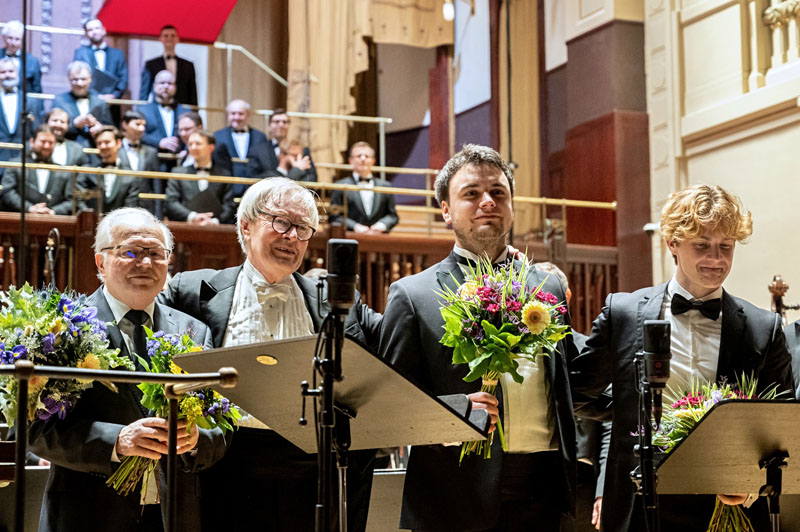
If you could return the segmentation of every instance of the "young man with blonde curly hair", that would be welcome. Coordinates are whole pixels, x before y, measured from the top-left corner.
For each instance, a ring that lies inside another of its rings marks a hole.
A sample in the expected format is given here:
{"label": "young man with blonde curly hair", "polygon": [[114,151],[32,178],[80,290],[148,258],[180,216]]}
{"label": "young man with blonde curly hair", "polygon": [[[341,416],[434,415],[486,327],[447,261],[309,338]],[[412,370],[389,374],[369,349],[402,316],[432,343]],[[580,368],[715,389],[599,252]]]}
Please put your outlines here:
{"label": "young man with blonde curly hair", "polygon": [[[642,348],[642,328],[644,320],[665,319],[671,324],[671,373],[668,385],[675,390],[685,390],[695,378],[704,381],[735,380],[744,373],[755,375],[761,389],[775,384],[782,390],[792,390],[791,360],[786,347],[779,316],[731,295],[721,287],[731,269],[735,247],[752,234],[752,217],[737,197],[718,186],[696,185],[670,195],[662,210],[661,233],[676,263],[676,272],[668,282],[634,292],[609,295],[581,354],[572,362],[570,375],[577,412],[599,417],[613,415],[612,436],[603,501],[602,528],[605,532],[645,531],[642,501],[635,493],[629,474],[639,462],[632,449],[637,442],[638,400],[634,354]],[[662,531],[706,531],[714,506],[714,496],[661,495],[659,501]],[[756,530],[769,530],[765,500],[760,500],[748,510]],[[746,497],[719,495],[728,504],[742,502]],[[613,401],[602,393],[609,384],[613,384]]]}

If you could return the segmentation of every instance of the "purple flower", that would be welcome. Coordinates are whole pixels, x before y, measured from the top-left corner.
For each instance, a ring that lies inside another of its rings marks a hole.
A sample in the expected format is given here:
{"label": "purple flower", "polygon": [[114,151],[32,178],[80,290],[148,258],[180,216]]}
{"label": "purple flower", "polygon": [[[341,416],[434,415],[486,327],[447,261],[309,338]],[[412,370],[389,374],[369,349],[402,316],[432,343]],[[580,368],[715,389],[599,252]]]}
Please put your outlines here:
{"label": "purple flower", "polygon": [[71,405],[68,400],[56,400],[51,397],[44,397],[42,400],[45,408],[36,415],[40,418],[38,419],[47,420],[55,414],[60,420],[64,420]]}
{"label": "purple flower", "polygon": [[16,345],[12,350],[13,356],[13,360],[16,360],[20,358],[27,359],[28,352],[24,345]]}
{"label": "purple flower", "polygon": [[42,350],[44,354],[48,354],[53,352],[54,348],[55,336],[53,333],[49,333],[42,338]]}
{"label": "purple flower", "polygon": [[71,300],[64,296],[62,296],[58,304],[58,308],[61,313],[67,317],[71,314],[75,307],[75,303]]}
{"label": "purple flower", "polygon": [[161,338],[165,336],[165,335],[164,331],[159,330],[153,334],[153,338]]}

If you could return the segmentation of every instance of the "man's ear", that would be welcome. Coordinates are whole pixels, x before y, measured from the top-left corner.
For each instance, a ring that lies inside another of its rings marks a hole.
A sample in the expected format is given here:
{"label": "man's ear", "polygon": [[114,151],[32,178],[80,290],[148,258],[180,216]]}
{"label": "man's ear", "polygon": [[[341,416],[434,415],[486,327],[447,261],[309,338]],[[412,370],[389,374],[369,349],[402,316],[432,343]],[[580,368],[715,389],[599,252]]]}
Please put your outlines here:
{"label": "man's ear", "polygon": [[680,244],[680,243],[674,240],[670,240],[672,241],[666,241],[667,246],[671,253],[673,257],[675,264],[677,264],[677,248]]}
{"label": "man's ear", "polygon": [[450,224],[452,223],[452,218],[448,203],[448,202],[443,200],[441,203],[442,216],[445,223]]}
{"label": "man's ear", "polygon": [[242,220],[240,223],[241,232],[243,236],[244,237],[249,238],[250,235],[249,224],[246,220]]}
{"label": "man's ear", "polygon": [[95,256],[95,261],[98,272],[102,275],[104,275],[104,259],[105,257],[103,253],[96,253]]}

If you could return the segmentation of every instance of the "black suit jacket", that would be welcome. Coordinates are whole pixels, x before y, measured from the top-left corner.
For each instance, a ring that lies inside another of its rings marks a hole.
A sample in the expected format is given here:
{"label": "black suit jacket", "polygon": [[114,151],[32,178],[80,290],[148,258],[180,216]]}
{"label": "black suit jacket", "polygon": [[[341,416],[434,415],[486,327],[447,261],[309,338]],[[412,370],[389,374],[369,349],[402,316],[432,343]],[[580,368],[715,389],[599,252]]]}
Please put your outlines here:
{"label": "black suit jacket", "polygon": [[[26,53],[26,91],[34,93],[42,93],[41,76],[41,68],[39,60],[30,53]],[[6,57],[6,51],[4,47],[3,49],[0,49],[0,58]]]}
{"label": "black suit jacket", "polygon": [[784,329],[787,345],[789,351],[792,359],[792,369],[795,387],[795,398],[800,400],[800,319],[786,326]]}
{"label": "black suit jacket", "polygon": [[[139,206],[139,193],[150,190],[142,188],[147,180],[128,175],[116,175],[110,196],[104,196],[102,203],[102,212],[106,213],[118,208]],[[95,174],[83,173],[78,175],[78,187],[84,190],[96,190],[99,186],[101,175]],[[123,170],[130,170],[130,162],[121,147],[118,152],[117,167]],[[97,199],[92,199],[86,202],[87,207],[97,210]],[[108,173],[113,173],[113,169],[109,169]]]}
{"label": "black suit jacket", "polygon": [[[388,232],[398,223],[399,219],[395,209],[394,195],[375,193],[371,213],[366,213],[359,191],[349,190],[346,193],[348,205],[346,224],[348,230],[354,230],[356,223],[364,225],[368,227],[378,222],[383,222],[386,226]],[[343,191],[337,190],[331,193],[331,205],[344,205]],[[336,182],[338,184],[356,185],[354,177],[350,176]],[[373,178],[375,186],[390,187],[391,185],[388,181],[377,178]],[[335,215],[331,221],[340,221],[342,215]]]}
{"label": "black suit jacket", "polygon": [[[49,109],[60,108],[67,112],[69,121],[69,127],[65,135],[67,139],[73,140],[81,144],[85,147],[94,147],[94,141],[88,127],[77,129],[73,123],[74,119],[80,115],[76,99],[71,92],[67,92],[56,95]],[[107,125],[113,125],[113,120],[108,106],[103,100],[98,97],[98,93],[93,90],[89,90],[89,113],[93,115],[100,123]]]}
{"label": "black suit jacket", "polygon": [[[198,105],[195,70],[192,62],[183,58],[176,56],[177,63],[176,84],[176,93],[175,97],[177,102],[188,105]],[[139,99],[144,100],[149,100],[155,77],[161,71],[166,69],[166,64],[163,56],[158,56],[147,61],[142,71]]]}
{"label": "black suit jacket", "polygon": [[[105,485],[105,480],[119,466],[110,460],[118,435],[123,427],[148,415],[137,399],[140,393],[134,384],[118,384],[119,392],[115,394],[98,382],[90,389],[85,391],[65,420],[37,421],[32,424],[29,434],[30,450],[52,462],[45,491],[39,530],[45,532],[98,531],[133,532],[137,530],[136,521],[141,512],[138,489],[124,497]],[[201,504],[197,472],[209,467],[221,458],[227,446],[219,428],[212,431],[201,429],[196,456],[180,455],[178,479],[178,508],[177,529],[188,532],[199,530]],[[210,330],[202,323],[178,311],[156,303],[153,319],[155,329],[171,333],[189,333],[197,343],[211,347]],[[98,308],[98,319],[113,323],[114,317],[100,287],[87,301]],[[122,335],[116,325],[108,325],[108,336],[112,347],[120,348],[123,354],[130,356]],[[161,500],[166,501],[165,480],[162,474]]]}
{"label": "black suit jacket", "polygon": [[[609,295],[602,311],[593,324],[592,332],[582,352],[571,364],[571,378],[576,408],[590,416],[613,414],[612,437],[607,466],[602,518],[604,531],[611,532],[639,529],[632,516],[634,502],[634,487],[629,475],[638,462],[633,453],[633,447],[637,442],[638,409],[639,396],[634,387],[635,376],[634,354],[642,348],[642,329],[644,320],[659,319],[667,283],[633,292]],[[781,390],[792,390],[791,358],[787,350],[778,315],[758,308],[723,291],[721,344],[716,379],[726,378],[733,383],[745,372],[754,374],[761,389],[776,383]],[[706,516],[698,516],[698,526],[706,527],[713,505],[713,500]],[[609,396],[602,394],[610,383],[613,389],[613,400],[609,411]]]}
{"label": "black suit jacket", "polygon": [[[68,172],[50,171],[44,193],[39,193],[37,173],[34,169],[26,168],[26,177],[25,181],[27,185],[25,205],[26,213],[34,204],[43,202],[57,214],[62,215],[72,214],[73,173]],[[2,177],[2,203],[4,211],[20,212],[21,206],[20,188],[21,184],[21,168],[7,168]],[[33,159],[29,157],[27,162],[34,163]],[[21,161],[18,156],[15,161]]]}
{"label": "black suit jacket", "polygon": [[66,156],[65,166],[85,166],[91,163],[89,157],[84,151],[84,146],[74,141],[66,139],[63,142],[66,147],[66,151],[67,157]]}
{"label": "black suit jacket", "polygon": [[[22,98],[17,97],[17,118],[14,130],[11,130],[4,111],[0,108],[0,142],[13,143],[22,143],[22,130],[21,123],[19,118],[21,109]],[[29,136],[36,124],[41,120],[43,107],[42,100],[32,98],[28,98],[26,111],[33,116],[34,122],[28,124],[27,132]],[[0,160],[8,161],[14,158],[20,159],[20,150],[8,148],[0,148]],[[0,176],[4,172],[0,167]]]}
{"label": "black suit jacket", "polygon": [[[104,72],[115,76],[118,80],[112,90],[103,92],[113,94],[115,98],[121,98],[128,86],[128,67],[122,50],[108,46],[105,49],[106,59]],[[94,51],[91,46],[81,46],[75,50],[73,59],[85,62],[91,66],[93,70],[98,68],[94,53]],[[96,77],[93,77],[92,88],[97,90],[96,83]]]}
{"label": "black suit jacket", "polygon": [[[491,528],[498,520],[501,503],[500,484],[503,456],[499,438],[494,438],[491,460],[476,456],[466,457],[459,466],[460,446],[420,446],[412,448],[405,481],[400,527],[418,530],[455,531],[482,530]],[[433,292],[446,286],[456,289],[451,275],[461,282],[464,275],[452,252],[445,260],[418,274],[402,278],[391,285],[381,332],[380,355],[409,378],[434,395],[461,393],[469,394],[480,390],[481,382],[463,382],[468,369],[463,365],[452,365],[452,349],[439,343],[442,336],[444,323],[440,310],[441,299]],[[563,477],[549,480],[555,490],[563,490],[563,512],[570,512],[574,506],[574,490],[576,471],[575,444],[576,438],[565,356],[571,340],[569,336],[559,346],[559,352],[551,353],[546,359],[546,376],[549,386],[550,409],[555,415],[555,429],[562,459]],[[550,277],[543,287],[563,301],[564,295],[559,283]],[[542,273],[532,270],[527,286],[536,286],[545,278]],[[502,391],[499,386],[497,394],[502,414]]]}
{"label": "black suit jacket", "polygon": [[[179,221],[187,221],[188,217],[192,210],[186,206],[187,202],[200,192],[197,181],[171,179],[167,182],[166,191],[166,201],[164,205],[165,214],[170,220]],[[233,201],[233,186],[227,183],[208,182],[208,188],[218,199],[222,207],[222,211],[218,218],[221,223],[228,224],[235,223],[236,205]],[[182,166],[173,168],[172,173],[196,174],[195,166]],[[231,174],[226,170],[212,167],[211,175],[229,176]]]}

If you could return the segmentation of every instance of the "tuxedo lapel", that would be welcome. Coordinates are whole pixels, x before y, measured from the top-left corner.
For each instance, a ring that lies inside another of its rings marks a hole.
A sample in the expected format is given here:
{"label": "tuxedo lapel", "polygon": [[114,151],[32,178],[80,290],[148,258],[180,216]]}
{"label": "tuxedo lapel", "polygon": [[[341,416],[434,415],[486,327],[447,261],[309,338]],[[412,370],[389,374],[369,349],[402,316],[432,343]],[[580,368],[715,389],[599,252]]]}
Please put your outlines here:
{"label": "tuxedo lapel", "polygon": [[658,320],[660,317],[667,284],[663,283],[650,289],[643,299],[639,301],[637,315],[637,328],[635,334],[635,339],[636,351],[643,349],[643,330],[644,322],[648,320]]}
{"label": "tuxedo lapel", "polygon": [[292,275],[303,293],[306,307],[311,317],[315,333],[320,331],[324,317],[329,313],[330,308],[327,302],[325,291],[322,295],[322,301],[319,300],[316,281],[307,278],[297,272]]}
{"label": "tuxedo lapel", "polygon": [[221,271],[208,282],[202,280],[200,288],[200,308],[206,322],[211,329],[214,347],[222,347],[234,296],[236,281],[242,268],[241,267],[229,268]]}
{"label": "tuxedo lapel", "polygon": [[722,322],[717,372],[717,381],[726,376],[730,382],[735,382],[741,372],[747,370],[749,365],[741,356],[737,356],[737,353],[749,352],[750,346],[742,345],[747,319],[743,309],[730,294],[723,290],[722,305]]}
{"label": "tuxedo lapel", "polygon": [[457,291],[458,287],[464,280],[463,272],[455,257],[455,253],[451,252],[449,256],[439,264],[439,267],[436,273],[437,281],[442,290],[450,289],[454,292]]}

